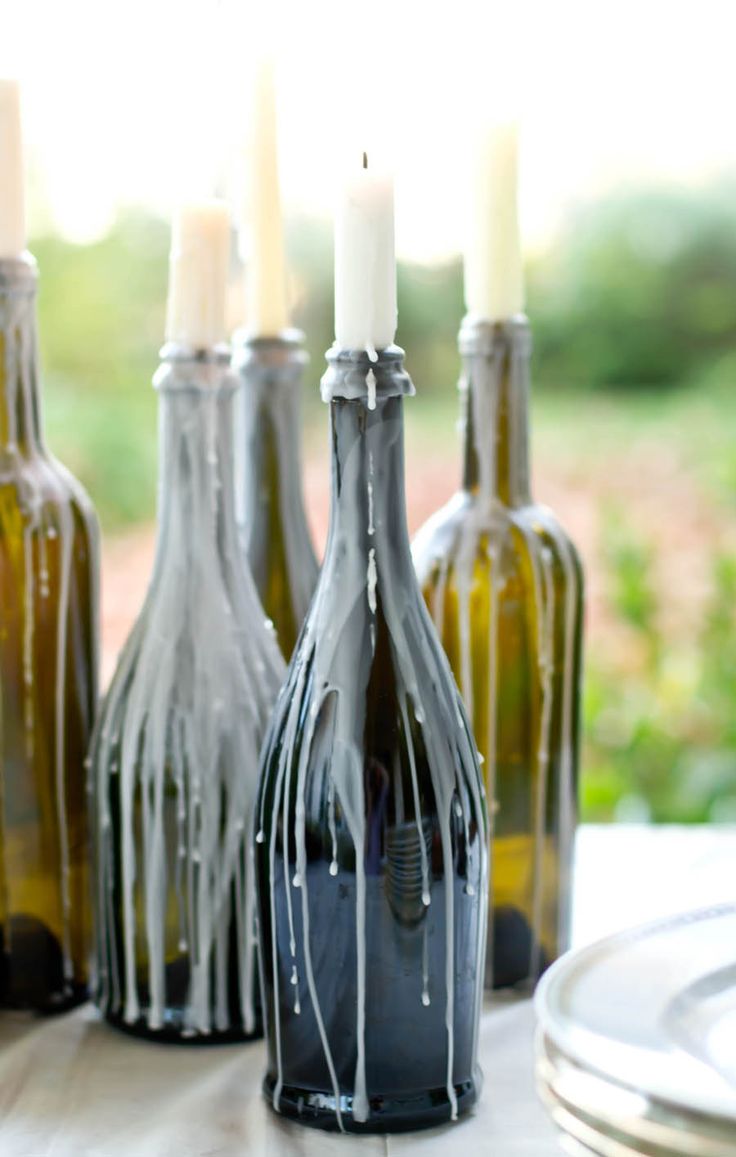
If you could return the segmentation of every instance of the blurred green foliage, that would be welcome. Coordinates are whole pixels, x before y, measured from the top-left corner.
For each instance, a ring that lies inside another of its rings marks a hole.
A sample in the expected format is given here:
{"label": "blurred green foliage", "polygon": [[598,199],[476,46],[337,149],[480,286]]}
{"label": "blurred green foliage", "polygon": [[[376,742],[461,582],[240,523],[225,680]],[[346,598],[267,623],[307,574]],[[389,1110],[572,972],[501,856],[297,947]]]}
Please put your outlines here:
{"label": "blurred green foliage", "polygon": [[634,632],[635,663],[612,664],[600,653],[589,663],[586,682],[584,775],[582,783],[583,814],[590,819],[629,819],[671,822],[736,821],[736,556],[713,554],[711,594],[694,637],[663,638],[650,579],[651,554],[648,545],[626,536],[619,521],[611,530],[610,576],[614,601],[624,625]]}
{"label": "blurred green foliage", "polygon": [[[623,196],[580,209],[574,213],[552,246],[529,265],[528,277],[529,312],[534,324],[536,388],[667,390],[707,379],[712,384],[736,381],[736,190],[729,185],[695,195],[669,191]],[[162,336],[167,268],[168,228],[162,221],[131,212],[120,219],[106,238],[89,246],[76,246],[54,237],[36,239],[33,246],[42,272],[40,303],[42,351],[48,371],[47,405],[49,430],[61,452],[95,494],[106,522],[113,525],[151,514],[155,470],[155,399],[148,388]],[[436,267],[399,266],[399,341],[408,352],[412,374],[424,393],[446,392],[459,373],[455,340],[463,310],[460,260]],[[316,221],[295,221],[290,228],[289,253],[297,294],[295,320],[306,332],[315,389],[307,392],[307,417],[318,411],[317,382],[332,335],[332,245],[329,225]]]}
{"label": "blurred green foliage", "polygon": [[[736,187],[725,184],[711,189],[632,192],[575,210],[550,248],[529,263],[527,309],[534,322],[535,444],[580,467],[602,457],[616,467],[634,440],[675,447],[690,479],[730,518],[736,486],[736,389]],[[655,548],[647,536],[634,531],[625,504],[603,512],[602,545],[607,605],[625,649],[587,648],[583,804],[586,817],[691,821],[736,818],[736,560],[713,541],[710,592],[694,631],[672,632],[661,625]],[[52,237],[37,238],[33,246],[41,271],[40,307],[46,422],[50,445],[92,492],[106,530],[152,516],[155,501],[156,399],[150,384],[163,331],[168,241],[166,223],[130,212],[99,242],[82,248]],[[411,421],[451,429],[455,418],[456,336],[463,310],[460,262],[435,267],[399,267],[399,343],[407,350],[412,375],[431,405],[413,408]],[[332,336],[332,245],[327,223],[294,221],[287,239],[297,296],[295,322],[305,330],[311,359],[306,421],[323,420],[317,385]]]}

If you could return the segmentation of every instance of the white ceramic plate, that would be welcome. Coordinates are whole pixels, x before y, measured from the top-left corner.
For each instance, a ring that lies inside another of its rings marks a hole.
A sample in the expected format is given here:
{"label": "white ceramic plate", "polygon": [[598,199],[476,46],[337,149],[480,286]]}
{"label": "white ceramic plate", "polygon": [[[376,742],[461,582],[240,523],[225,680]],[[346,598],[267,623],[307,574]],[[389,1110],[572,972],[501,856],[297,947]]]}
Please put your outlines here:
{"label": "white ceramic plate", "polygon": [[[538,1076],[541,1090],[559,1125],[596,1153],[736,1153],[736,904],[689,913],[619,934],[565,956],[546,973],[537,990],[536,1007],[540,1029]],[[596,1147],[600,1129],[624,1148]]]}

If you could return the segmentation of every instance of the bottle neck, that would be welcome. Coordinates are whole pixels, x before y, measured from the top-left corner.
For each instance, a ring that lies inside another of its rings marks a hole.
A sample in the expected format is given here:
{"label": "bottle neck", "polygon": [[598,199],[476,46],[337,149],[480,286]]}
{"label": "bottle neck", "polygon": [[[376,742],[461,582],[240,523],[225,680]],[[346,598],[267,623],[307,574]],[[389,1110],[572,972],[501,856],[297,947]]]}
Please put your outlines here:
{"label": "bottle neck", "polygon": [[156,572],[165,562],[194,566],[214,552],[234,559],[238,556],[234,501],[235,494],[233,437],[234,401],[239,379],[229,370],[229,358],[225,349],[194,354],[180,347],[166,347],[163,352],[164,360],[153,382],[159,392],[159,441],[158,534]]}
{"label": "bottle neck", "polygon": [[40,450],[42,445],[39,393],[36,311],[36,296],[37,278],[35,262],[28,254],[21,258],[0,260],[0,453],[29,455]]}
{"label": "bottle neck", "polygon": [[306,525],[301,486],[301,381],[306,358],[300,334],[290,330],[282,337],[271,339],[248,339],[236,352],[234,364],[244,384],[237,405],[243,434],[239,438],[245,452],[239,456],[235,467],[243,470],[243,479],[237,483],[238,520],[247,534],[261,527],[256,512],[266,504],[270,520],[269,534],[288,531],[283,524],[287,515]]}
{"label": "bottle neck", "polygon": [[385,573],[388,562],[394,577],[414,576],[407,523],[404,482],[403,395],[413,393],[413,387],[403,368],[401,351],[394,347],[387,351],[380,351],[376,362],[369,362],[366,354],[330,354],[330,367],[322,382],[323,397],[330,402],[332,461],[332,484],[330,526],[324,569],[359,556],[362,575],[367,575],[369,587],[375,580],[374,565]]}
{"label": "bottle neck", "polygon": [[503,322],[493,323],[465,320],[460,332],[459,344],[463,362],[463,375],[460,384],[463,399],[464,453],[463,488],[472,493],[513,508],[530,502],[528,396],[531,341],[528,323],[523,316]]}

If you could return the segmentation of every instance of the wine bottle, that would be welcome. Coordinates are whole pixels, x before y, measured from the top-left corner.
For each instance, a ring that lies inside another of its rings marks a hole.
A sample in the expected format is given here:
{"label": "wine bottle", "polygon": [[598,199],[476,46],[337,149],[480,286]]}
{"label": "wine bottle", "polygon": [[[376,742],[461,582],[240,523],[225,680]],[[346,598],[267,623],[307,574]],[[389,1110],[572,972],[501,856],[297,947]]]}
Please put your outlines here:
{"label": "wine bottle", "polygon": [[239,516],[247,556],[264,609],[275,626],[284,658],[290,658],[315,588],[318,569],[305,514],[301,482],[301,380],[306,359],[299,331],[289,330],[276,337],[246,337],[236,348],[234,363],[244,382],[239,397],[239,436],[244,452],[238,457],[244,477],[237,487],[241,505]]}
{"label": "wine bottle", "polygon": [[255,1036],[262,1030],[255,984],[254,885],[249,837],[255,800],[259,750],[268,715],[283,675],[283,663],[260,603],[239,542],[235,513],[233,408],[239,380],[230,368],[225,334],[224,299],[229,250],[229,215],[221,202],[207,202],[182,209],[174,225],[166,346],[154,382],[160,396],[159,530],[153,576],[142,611],[123,652],[95,731],[93,750],[98,974],[97,1001],[108,1021],[139,1034],[172,1041],[224,1040]]}
{"label": "wine bottle", "polygon": [[[385,1132],[427,1126],[457,1117],[474,1103],[478,1093],[477,1038],[482,987],[487,885],[487,821],[479,765],[461,700],[421,596],[412,565],[404,500],[403,397],[414,392],[398,347],[392,345],[390,294],[395,291],[392,193],[368,176],[357,180],[336,233],[336,342],[323,383],[323,398],[331,405],[332,497],[328,543],[317,589],[264,745],[256,834],[259,928],[269,1051],[264,1093],[276,1111],[306,1124],[352,1132]],[[367,296],[368,333],[351,342],[340,299],[351,294]]]}
{"label": "wine bottle", "polygon": [[486,197],[479,229],[498,233],[490,247],[498,261],[483,266],[487,245],[466,259],[466,296],[471,313],[461,327],[464,472],[461,491],[416,534],[413,551],[419,581],[463,695],[483,761],[492,827],[492,918],[489,922],[488,985],[499,987],[531,981],[568,946],[573,840],[576,814],[582,605],[582,573],[576,550],[550,510],[533,502],[529,486],[528,435],[529,325],[521,310],[521,277],[518,251],[509,253],[517,234],[515,205],[498,205],[505,163],[512,171],[506,198],[515,201],[515,152],[509,158],[505,133],[492,144],[494,189]]}
{"label": "wine bottle", "polygon": [[11,81],[0,80],[0,167],[4,173],[0,193],[0,757],[0,1004],[49,1011],[64,1009],[87,997],[90,938],[88,827],[85,762],[97,696],[98,528],[93,508],[81,486],[47,450],[42,430],[36,328],[37,271],[34,259],[24,250],[18,87]]}

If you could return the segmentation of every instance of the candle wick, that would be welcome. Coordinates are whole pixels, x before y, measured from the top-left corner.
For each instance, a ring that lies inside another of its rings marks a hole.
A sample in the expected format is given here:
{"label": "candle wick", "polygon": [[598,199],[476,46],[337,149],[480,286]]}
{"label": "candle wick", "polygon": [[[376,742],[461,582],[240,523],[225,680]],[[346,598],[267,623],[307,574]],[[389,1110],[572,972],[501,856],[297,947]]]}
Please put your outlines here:
{"label": "candle wick", "polygon": [[362,159],[362,166],[364,170],[368,168],[368,161],[367,152],[363,150]]}

